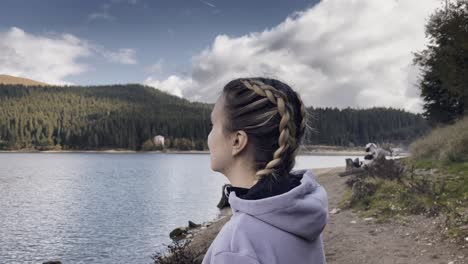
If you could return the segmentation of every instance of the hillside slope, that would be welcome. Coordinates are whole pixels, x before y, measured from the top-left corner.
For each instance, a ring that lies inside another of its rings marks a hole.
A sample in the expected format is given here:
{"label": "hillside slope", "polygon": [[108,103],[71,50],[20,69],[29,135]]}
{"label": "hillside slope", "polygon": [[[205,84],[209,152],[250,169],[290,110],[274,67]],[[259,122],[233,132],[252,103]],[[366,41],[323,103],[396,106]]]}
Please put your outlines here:
{"label": "hillside slope", "polygon": [[9,85],[19,84],[27,86],[41,85],[42,86],[48,86],[48,84],[25,78],[12,76],[10,75],[0,74],[0,84],[11,84]]}

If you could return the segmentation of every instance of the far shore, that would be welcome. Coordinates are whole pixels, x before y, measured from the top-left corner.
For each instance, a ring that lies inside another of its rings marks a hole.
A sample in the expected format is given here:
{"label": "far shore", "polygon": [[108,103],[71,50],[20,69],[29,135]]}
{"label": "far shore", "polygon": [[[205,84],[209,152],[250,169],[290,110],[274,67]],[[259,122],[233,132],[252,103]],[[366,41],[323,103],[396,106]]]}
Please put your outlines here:
{"label": "far shore", "polygon": [[[211,153],[207,150],[199,151],[201,150],[189,150],[185,151],[179,150],[152,151],[144,151],[126,150],[120,149],[98,150],[43,150],[43,151],[31,149],[26,149],[22,150],[0,150],[0,153],[98,153],[107,154],[112,153],[119,154],[142,153],[150,153],[173,154],[207,154]],[[366,152],[353,149],[323,149],[319,148],[314,150],[306,151],[300,151],[297,155],[320,155],[327,156],[325,155],[334,156],[365,156]],[[398,156],[404,155],[403,156],[407,155],[406,153],[402,153]]]}

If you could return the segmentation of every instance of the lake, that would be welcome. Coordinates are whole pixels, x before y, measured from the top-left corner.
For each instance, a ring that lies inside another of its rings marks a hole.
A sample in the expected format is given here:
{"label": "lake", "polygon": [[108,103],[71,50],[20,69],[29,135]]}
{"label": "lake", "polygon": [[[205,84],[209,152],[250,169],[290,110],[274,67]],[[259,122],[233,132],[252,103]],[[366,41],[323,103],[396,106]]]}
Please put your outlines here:
{"label": "lake", "polygon": [[[64,263],[151,263],[150,256],[172,242],[168,235],[175,227],[188,225],[188,219],[198,223],[209,221],[216,217],[219,211],[216,206],[221,196],[221,186],[228,182],[224,175],[211,171],[209,154],[121,153],[0,153],[0,263],[41,263],[46,260],[59,259]],[[298,156],[295,169],[344,166],[344,156]]]}

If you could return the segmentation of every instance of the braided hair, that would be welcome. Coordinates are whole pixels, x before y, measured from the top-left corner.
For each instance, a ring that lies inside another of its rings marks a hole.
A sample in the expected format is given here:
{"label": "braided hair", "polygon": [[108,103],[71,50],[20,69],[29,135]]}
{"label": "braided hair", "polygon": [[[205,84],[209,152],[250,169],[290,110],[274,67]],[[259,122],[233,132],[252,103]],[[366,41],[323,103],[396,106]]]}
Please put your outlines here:
{"label": "braided hair", "polygon": [[275,179],[281,175],[288,175],[295,164],[295,158],[298,152],[306,130],[308,117],[306,109],[298,93],[284,83],[277,80],[257,77],[255,78],[241,78],[230,81],[223,89],[224,103],[224,110],[227,121],[224,125],[225,130],[231,132],[239,130],[245,131],[254,146],[254,151],[256,175],[256,180],[271,174]]}

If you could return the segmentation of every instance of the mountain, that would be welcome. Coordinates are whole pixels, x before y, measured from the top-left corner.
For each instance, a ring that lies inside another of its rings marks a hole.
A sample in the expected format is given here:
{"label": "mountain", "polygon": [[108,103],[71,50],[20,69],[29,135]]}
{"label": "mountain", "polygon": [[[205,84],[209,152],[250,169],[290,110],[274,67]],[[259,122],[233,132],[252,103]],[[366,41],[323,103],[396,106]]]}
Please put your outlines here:
{"label": "mountain", "polygon": [[25,78],[8,75],[0,74],[0,84],[10,84],[14,85],[15,84],[19,84],[27,86],[32,86],[36,85],[47,86],[48,84],[40,82]]}
{"label": "mountain", "polygon": [[206,138],[210,129],[210,114],[212,105],[188,101],[148,86],[136,84],[96,86],[42,86],[0,85],[0,149],[56,148],[67,149],[126,149],[139,150],[145,142],[157,135],[163,135],[166,139],[165,144],[180,149],[203,149],[206,145]]}
{"label": "mountain", "polygon": [[[213,105],[199,102],[191,102],[151,87],[137,84],[93,86],[25,86],[21,84],[0,85],[0,149],[124,149],[137,150],[153,148],[151,139],[158,135],[164,136],[166,147],[181,150],[207,150],[207,136],[211,129],[210,115]],[[369,142],[382,143],[399,143],[406,144],[426,133],[428,129],[427,123],[421,116],[398,109],[386,108],[355,109],[321,108],[308,107],[309,117],[308,124],[314,131],[307,133],[305,143],[314,145],[361,146]]]}

